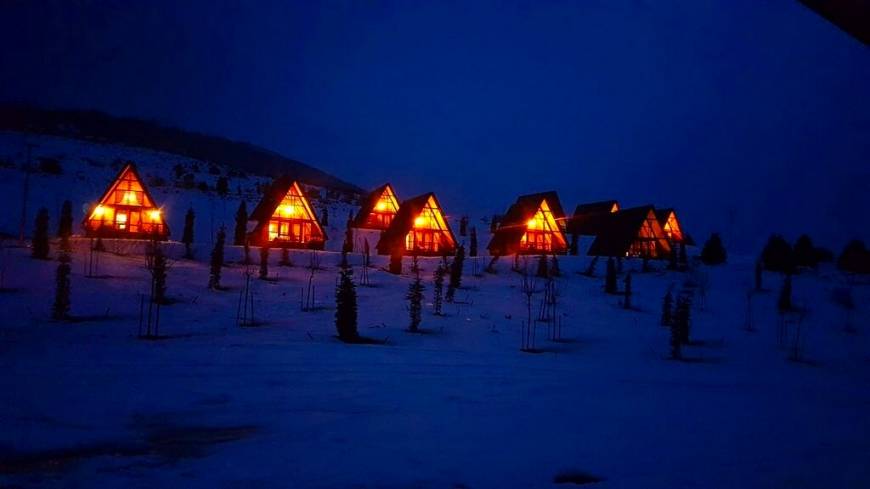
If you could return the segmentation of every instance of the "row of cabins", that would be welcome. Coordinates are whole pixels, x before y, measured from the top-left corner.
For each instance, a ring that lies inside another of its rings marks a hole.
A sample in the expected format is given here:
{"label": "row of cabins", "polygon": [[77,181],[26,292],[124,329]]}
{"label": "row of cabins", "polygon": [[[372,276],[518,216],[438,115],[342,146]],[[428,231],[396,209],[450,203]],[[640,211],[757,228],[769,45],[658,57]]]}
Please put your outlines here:
{"label": "row of cabins", "polygon": [[[693,245],[691,238],[684,234],[674,209],[656,209],[650,205],[623,210],[615,200],[579,205],[571,216],[566,215],[555,191],[520,196],[500,220],[487,248],[492,257],[519,254],[563,254],[577,251],[578,241],[585,236],[594,238],[586,253],[595,256],[633,256],[656,259],[669,257],[672,247],[680,244]],[[430,192],[401,202],[391,185],[386,183],[369,194],[350,225],[361,233],[374,233],[377,239],[376,251],[383,255],[397,253],[437,256],[454,253],[458,243],[435,194]],[[85,235],[118,238],[165,239],[170,235],[162,211],[155,202],[133,164],[129,162],[118,174],[84,221]],[[299,183],[289,178],[277,178],[249,216],[249,240],[252,245],[288,248],[323,249],[327,236]]]}

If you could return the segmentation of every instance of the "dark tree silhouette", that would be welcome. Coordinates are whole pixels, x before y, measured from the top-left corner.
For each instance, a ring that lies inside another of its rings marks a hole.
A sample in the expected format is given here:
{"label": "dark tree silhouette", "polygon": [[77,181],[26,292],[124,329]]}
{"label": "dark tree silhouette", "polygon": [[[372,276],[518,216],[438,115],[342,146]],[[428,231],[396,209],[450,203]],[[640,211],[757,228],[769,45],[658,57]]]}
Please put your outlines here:
{"label": "dark tree silhouette", "polygon": [[409,302],[409,331],[414,332],[418,332],[422,317],[422,302],[424,289],[417,264],[417,255],[413,257],[414,268],[417,269],[414,280],[409,284],[409,288],[406,297]]}
{"label": "dark tree silhouette", "polygon": [[673,295],[669,289],[663,298],[662,306],[661,319],[661,325],[666,326],[670,326],[673,321]]}
{"label": "dark tree silhouette", "polygon": [[321,217],[321,223],[324,227],[329,225],[329,214],[328,209],[327,207],[323,207]]}
{"label": "dark tree silhouette", "polygon": [[352,271],[348,266],[341,269],[335,295],[336,299],[336,306],[335,321],[338,337],[345,342],[354,343],[360,340],[357,328],[357,297],[354,283],[352,279]]}
{"label": "dark tree silhouette", "polygon": [[557,277],[561,276],[560,265],[559,267],[559,262],[555,254],[551,256],[549,268],[549,273],[551,277]]}
{"label": "dark tree silhouette", "polygon": [[468,222],[468,217],[463,215],[460,219],[459,232],[459,236],[463,237],[467,236]]}
{"label": "dark tree silhouette", "polygon": [[676,317],[671,321],[670,328],[670,335],[671,359],[682,359],[681,351],[682,339],[681,322],[679,316],[685,303],[685,299],[681,297],[677,301],[677,306],[675,315]]}
{"label": "dark tree silhouette", "polygon": [[668,268],[670,270],[678,270],[678,254],[676,244],[672,243],[671,247],[671,251],[669,255],[669,259]]}
{"label": "dark tree silhouette", "polygon": [[577,233],[572,233],[571,238],[569,250],[569,254],[572,256],[577,256],[578,254],[579,245],[578,240],[579,242],[579,237]]}
{"label": "dark tree silhouette", "polygon": [[227,177],[222,176],[217,179],[216,186],[216,190],[219,195],[223,197],[227,196],[229,192],[229,185]]}
{"label": "dark tree silhouette", "polygon": [[815,268],[818,263],[818,255],[811,239],[808,235],[804,234],[797,239],[794,248],[794,261],[796,266]]}
{"label": "dark tree silhouette", "polygon": [[401,244],[398,244],[393,246],[390,257],[389,270],[390,273],[398,275],[402,273],[402,269],[403,247]]}
{"label": "dark tree silhouette", "polygon": [[160,304],[166,304],[166,298],[168,272],[167,259],[162,249],[156,240],[153,245],[153,252],[151,272],[154,283],[154,289],[152,298],[153,302]]}
{"label": "dark tree silhouette", "polygon": [[774,234],[769,239],[762,252],[761,258],[766,270],[781,272],[786,273],[791,273],[794,269],[794,253],[791,246],[782,236]]}
{"label": "dark tree silhouette", "polygon": [[218,230],[215,243],[210,258],[210,270],[209,283],[208,285],[210,289],[220,289],[221,271],[224,261],[224,246],[226,237],[224,228],[222,225]]}
{"label": "dark tree silhouette", "polygon": [[71,201],[65,200],[62,205],[58,228],[57,236],[62,239],[66,238],[67,239],[72,236],[73,226],[72,206]]}
{"label": "dark tree silhouette", "polygon": [[39,209],[35,221],[35,225],[32,244],[32,255],[34,258],[46,260],[49,258],[50,247],[49,244],[49,217],[48,210],[44,207]]}
{"label": "dark tree silhouette", "polygon": [[674,321],[677,326],[679,341],[682,344],[689,344],[690,338],[690,304],[688,299],[682,296],[677,299],[677,305],[674,317]]}
{"label": "dark tree silhouette", "polygon": [[478,257],[478,241],[477,236],[476,227],[472,226],[470,229],[470,233],[469,256],[472,257]]}
{"label": "dark tree silhouette", "polygon": [[543,254],[539,256],[536,275],[538,277],[545,278],[549,277],[548,262],[547,256]]}
{"label": "dark tree silhouette", "polygon": [[185,216],[185,222],[183,231],[182,240],[185,246],[185,252],[184,257],[188,259],[193,259],[193,254],[191,246],[194,240],[194,226],[195,214],[192,208],[189,208]]}
{"label": "dark tree silhouette", "polygon": [[71,259],[69,254],[65,252],[61,252],[58,258],[59,263],[56,270],[56,283],[55,298],[52,307],[52,317],[56,320],[62,320],[68,317],[71,304],[71,281],[70,283],[71,268],[70,263]]}
{"label": "dark tree silhouette", "polygon": [[718,233],[713,233],[703,246],[700,257],[702,262],[707,265],[716,265],[725,263],[727,259],[727,254],[721,239]]}
{"label": "dark tree silhouette", "polygon": [[630,271],[626,275],[624,281],[624,300],[623,305],[624,309],[631,309],[632,283],[632,275]]}
{"label": "dark tree silhouette", "polygon": [[461,288],[461,283],[464,264],[465,250],[463,245],[460,245],[457,249],[453,260],[450,265],[449,281],[446,299],[449,302],[453,302],[456,289]]}
{"label": "dark tree silhouette", "polygon": [[618,294],[617,275],[615,263],[613,257],[609,257],[607,263],[605,285],[605,292],[609,294]]}
{"label": "dark tree silhouette", "polygon": [[352,220],[349,218],[346,223],[345,235],[342,247],[342,253],[351,253],[353,250],[354,235],[353,233]]}
{"label": "dark tree silhouette", "polygon": [[679,248],[679,262],[680,266],[684,268],[688,266],[688,262],[687,251],[685,242],[681,242]]}
{"label": "dark tree silhouette", "polygon": [[447,268],[443,262],[439,262],[435,269],[433,276],[433,281],[434,285],[433,290],[433,307],[435,315],[442,315],[443,291],[444,282],[447,271]]}
{"label": "dark tree silhouette", "polygon": [[269,247],[264,245],[260,249],[259,279],[268,279],[268,264],[270,251]]}
{"label": "dark tree silhouette", "polygon": [[248,215],[246,207],[246,201],[241,201],[236,213],[233,244],[237,246],[244,245],[247,241],[247,227]]}
{"label": "dark tree silhouette", "polygon": [[836,263],[838,269],[845,272],[852,273],[870,274],[870,251],[868,251],[863,241],[857,240],[853,240],[845,246]]}

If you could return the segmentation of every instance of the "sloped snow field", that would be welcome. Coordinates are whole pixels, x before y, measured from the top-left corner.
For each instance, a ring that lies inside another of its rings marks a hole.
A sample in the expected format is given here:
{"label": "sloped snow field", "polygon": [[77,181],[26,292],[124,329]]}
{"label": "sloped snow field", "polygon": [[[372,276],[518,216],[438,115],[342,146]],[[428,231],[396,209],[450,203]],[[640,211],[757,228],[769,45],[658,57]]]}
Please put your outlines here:
{"label": "sloped snow field", "polygon": [[[778,346],[775,307],[779,276],[765,275],[770,292],[758,294],[753,304],[756,333],[742,330],[752,265],[737,263],[694,273],[710,277],[706,305],[694,307],[692,337],[683,362],[668,360],[668,330],[659,325],[661,297],[670,285],[679,291],[688,274],[662,271],[634,274],[635,310],[622,310],[619,297],[602,293],[603,277],[590,278],[574,273],[585,268],[586,258],[563,257],[558,285],[563,342],[547,341],[547,326],[537,328],[537,353],[521,353],[521,320],[525,315],[518,274],[502,261],[495,275],[471,276],[468,261],[459,304],[445,305],[446,317],[431,314],[431,259],[423,260],[427,304],[423,322],[426,334],[408,334],[405,294],[410,274],[397,277],[375,268],[370,271],[371,287],[358,287],[360,331],[384,345],[345,345],[334,338],[332,297],[339,255],[324,251],[314,279],[319,310],[301,313],[299,297],[309,278],[309,252],[295,252],[293,268],[277,267],[278,253],[272,253],[271,281],[254,280],[256,327],[240,328],[235,322],[244,266],[233,262],[223,270],[225,291],[207,291],[207,250],[198,250],[199,261],[172,260],[168,293],[176,302],[161,309],[160,341],[136,339],[141,294],[149,282],[142,255],[101,254],[98,279],[83,276],[87,242],[79,241],[73,264],[73,322],[48,321],[56,263],[31,260],[26,249],[4,248],[0,362],[2,481],[7,486],[70,487],[553,487],[556,475],[586,474],[603,480],[594,487],[868,487],[870,351],[867,339],[868,286],[855,286],[857,334],[843,332],[845,316],[828,299],[842,277],[828,269],[796,277],[795,299],[805,306],[803,362],[788,361],[789,352]],[[228,260],[238,261],[241,250],[228,246]],[[180,256],[179,245],[169,245],[172,256]]]}

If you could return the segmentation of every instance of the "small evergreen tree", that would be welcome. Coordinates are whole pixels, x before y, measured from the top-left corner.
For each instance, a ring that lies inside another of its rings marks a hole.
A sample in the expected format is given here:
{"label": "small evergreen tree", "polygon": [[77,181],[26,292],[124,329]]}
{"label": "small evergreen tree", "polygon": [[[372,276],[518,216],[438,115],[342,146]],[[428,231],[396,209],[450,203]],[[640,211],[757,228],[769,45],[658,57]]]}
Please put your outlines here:
{"label": "small evergreen tree", "polygon": [[673,321],[673,317],[672,313],[673,309],[673,298],[672,294],[669,289],[663,298],[661,318],[661,325],[666,326],[670,326]]}
{"label": "small evergreen tree", "polygon": [[216,186],[216,190],[218,194],[222,197],[226,197],[229,192],[229,186],[227,177],[222,176],[217,179]]}
{"label": "small evergreen tree", "polygon": [[857,240],[851,240],[844,248],[837,260],[836,265],[839,270],[849,273],[855,273],[870,274],[870,251],[868,251],[863,241]]}
{"label": "small evergreen tree", "polygon": [[69,239],[72,235],[73,225],[72,206],[71,201],[65,200],[62,205],[60,218],[59,219],[59,223],[57,236],[62,239]]}
{"label": "small evergreen tree", "polygon": [[468,221],[468,217],[463,215],[460,219],[459,233],[461,237],[463,237],[467,236]]}
{"label": "small evergreen tree", "polygon": [[393,274],[400,275],[402,272],[402,268],[403,248],[400,244],[393,246],[391,251],[389,267],[389,272]]}
{"label": "small evergreen tree", "polygon": [[409,317],[410,315],[409,331],[414,332],[418,332],[422,317],[422,311],[423,287],[417,264],[417,256],[413,256],[413,267],[418,270],[413,281],[409,284],[409,288],[406,297],[409,301]]}
{"label": "small evergreen tree", "polygon": [[32,254],[33,258],[47,260],[50,252],[49,237],[49,217],[48,210],[44,207],[39,209],[35,221],[35,225],[32,244]]}
{"label": "small evergreen tree", "polygon": [[756,261],[755,268],[755,291],[761,291],[763,287],[763,267],[761,259]]}
{"label": "small evergreen tree", "polygon": [[359,336],[357,328],[357,297],[354,283],[352,279],[352,271],[348,266],[341,269],[335,295],[336,299],[336,305],[335,322],[338,336],[343,342],[359,342]]}
{"label": "small evergreen tree", "polygon": [[443,289],[445,276],[447,272],[447,268],[443,263],[439,263],[435,269],[433,281],[434,282],[433,293],[433,304],[434,314],[439,316],[442,315]]}
{"label": "small evergreen tree", "polygon": [[279,262],[279,266],[292,267],[292,261],[291,261],[288,248],[284,247],[281,250],[281,258]]}
{"label": "small evergreen tree", "polygon": [[818,265],[818,256],[816,252],[816,249],[809,235],[803,234],[797,240],[794,247],[794,259],[795,265],[800,266],[814,268]]}
{"label": "small evergreen tree", "polygon": [[351,253],[353,250],[354,235],[353,234],[352,220],[348,219],[346,224],[346,228],[344,241],[342,247],[342,253]]}
{"label": "small evergreen tree", "polygon": [[153,302],[160,304],[166,304],[167,278],[167,259],[157,241],[153,243],[153,258],[151,270],[152,278],[154,285],[153,297],[152,298]]}
{"label": "small evergreen tree", "polygon": [[700,257],[702,262],[707,265],[718,265],[726,262],[727,258],[727,254],[720,237],[718,233],[713,233],[703,246]]}
{"label": "small evergreen tree", "polygon": [[[682,359],[681,350],[682,340],[681,323],[678,317],[675,317],[673,321],[671,321],[670,328],[670,336],[671,358],[674,359]],[[675,316],[678,316],[684,303],[685,299],[681,297],[677,299],[677,307]]]}
{"label": "small evergreen tree", "polygon": [[470,233],[469,256],[472,257],[478,257],[478,241],[477,236],[476,227],[472,226],[470,229]]}
{"label": "small evergreen tree", "polygon": [[453,260],[450,265],[449,282],[446,296],[447,302],[453,302],[456,289],[460,288],[463,270],[465,253],[464,246],[460,245],[457,249]]}
{"label": "small evergreen tree", "polygon": [[543,254],[539,256],[537,270],[536,275],[542,278],[546,278],[549,276],[548,263],[547,256]]}
{"label": "small evergreen tree", "polygon": [[672,243],[670,252],[669,257],[668,270],[678,270],[678,255],[676,247],[674,243]]}
{"label": "small evergreen tree", "polygon": [[225,230],[222,225],[218,230],[214,247],[211,253],[210,264],[209,289],[220,289],[221,271],[224,261]]}
{"label": "small evergreen tree", "polygon": [[182,240],[185,246],[185,252],[184,257],[188,259],[193,259],[193,254],[191,246],[194,240],[194,226],[195,214],[192,208],[189,208],[185,216],[185,222],[183,231]]}
{"label": "small evergreen tree", "polygon": [[325,227],[329,225],[329,216],[328,207],[324,206],[322,211],[321,218],[321,225]]}
{"label": "small evergreen tree", "polygon": [[609,257],[607,263],[605,285],[605,292],[609,294],[615,294],[618,292],[617,281],[617,275],[616,270],[615,261],[613,257]]}
{"label": "small evergreen tree", "polygon": [[549,273],[551,277],[557,277],[561,276],[560,265],[559,267],[559,262],[555,254],[551,256]]}
{"label": "small evergreen tree", "polygon": [[625,309],[631,309],[631,304],[632,288],[631,290],[632,282],[632,276],[631,272],[628,272],[625,277],[624,282],[624,300],[623,305]]}
{"label": "small evergreen tree", "polygon": [[259,279],[268,279],[268,265],[270,250],[268,244],[260,247]]}
{"label": "small evergreen tree", "polygon": [[56,284],[55,299],[52,308],[52,317],[56,320],[63,320],[67,318],[69,313],[71,302],[71,281],[70,283],[71,268],[70,263],[71,259],[69,254],[65,252],[61,252],[58,258],[59,262],[56,271]]}
{"label": "small evergreen tree", "polygon": [[233,244],[237,246],[246,244],[247,240],[247,226],[248,216],[246,208],[246,202],[242,200],[237,210],[235,220],[234,239]]}
{"label": "small evergreen tree", "polygon": [[569,254],[572,256],[577,256],[579,251],[579,237],[577,233],[572,233],[571,238],[569,250]]}
{"label": "small evergreen tree", "polygon": [[792,278],[791,274],[786,274],[783,283],[777,303],[778,311],[781,313],[789,312],[792,308]]}
{"label": "small evergreen tree", "polygon": [[782,236],[774,234],[770,237],[761,255],[762,261],[766,270],[788,273],[792,272],[794,267],[794,252],[789,244]]}
{"label": "small evergreen tree", "polygon": [[690,335],[690,307],[688,299],[682,296],[677,299],[677,305],[675,313],[674,321],[677,327],[678,341],[682,344],[688,344]]}
{"label": "small evergreen tree", "polygon": [[681,242],[679,248],[679,263],[681,267],[685,269],[687,267],[688,263],[686,244],[685,242]]}

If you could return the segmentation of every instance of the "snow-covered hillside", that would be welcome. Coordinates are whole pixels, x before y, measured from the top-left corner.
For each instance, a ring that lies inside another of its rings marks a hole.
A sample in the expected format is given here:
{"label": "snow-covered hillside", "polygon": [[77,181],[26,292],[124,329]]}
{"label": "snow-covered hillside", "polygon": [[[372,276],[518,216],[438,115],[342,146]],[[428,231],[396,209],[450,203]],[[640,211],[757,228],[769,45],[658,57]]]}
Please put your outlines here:
{"label": "snow-covered hillside", "polygon": [[[171,154],[113,144],[104,144],[57,137],[11,132],[0,132],[0,196],[9,211],[0,214],[0,233],[17,237],[20,231],[22,198],[25,176],[22,168],[28,163],[27,147],[31,145],[30,161],[33,166],[38,166],[41,159],[58,161],[62,174],[32,173],[27,202],[28,211],[24,231],[28,236],[32,231],[34,217],[38,208],[45,207],[49,210],[54,230],[64,199],[73,202],[74,221],[80,224],[87,208],[98,200],[126,161],[134,161],[156,201],[163,208],[173,239],[180,239],[186,212],[190,207],[196,212],[195,241],[212,243],[217,229],[223,224],[231,231],[240,200],[246,200],[249,213],[260,199],[256,185],[268,185],[272,179],[256,175],[240,175],[223,166]],[[329,209],[330,219],[326,230],[329,237],[338,237],[327,242],[328,249],[340,249],[347,213],[355,208],[337,199],[327,198],[326,191],[321,191],[322,199],[313,199],[312,204],[320,217],[324,207]],[[181,165],[185,174],[194,174],[195,188],[187,189],[175,186],[179,179],[175,173],[175,165]],[[219,176],[228,176],[230,193],[222,198],[214,191]],[[197,187],[204,182],[210,190],[204,191]],[[81,231],[78,225],[75,232]]]}
{"label": "snow-covered hillside", "polygon": [[[56,262],[32,260],[26,249],[6,247],[2,252],[0,355],[0,485],[38,487],[182,487],[447,488],[562,487],[553,481],[599,478],[601,488],[854,488],[870,486],[870,395],[869,286],[853,285],[855,334],[844,333],[845,313],[830,300],[834,290],[845,286],[845,278],[829,269],[799,274],[794,282],[794,301],[809,312],[802,324],[803,362],[794,362],[777,340],[776,300],[782,277],[765,273],[765,291],[756,295],[752,305],[755,332],[744,331],[746,294],[752,280],[752,262],[739,260],[690,274],[660,270],[633,274],[634,310],[622,309],[619,297],[602,293],[602,265],[594,279],[577,274],[587,266],[586,257],[561,258],[562,276],[556,279],[563,341],[547,341],[547,325],[537,328],[537,353],[521,352],[521,320],[526,316],[519,275],[501,261],[495,274],[472,275],[473,260],[468,261],[458,304],[447,304],[444,318],[431,314],[433,258],[422,261],[426,303],[422,324],[428,334],[406,333],[408,272],[398,277],[375,268],[370,271],[372,287],[358,287],[360,332],[367,337],[386,340],[384,345],[346,345],[335,340],[333,298],[338,253],[318,252],[323,269],[314,274],[318,311],[300,312],[299,296],[308,281],[310,252],[293,252],[294,268],[277,267],[278,253],[273,253],[269,281],[254,280],[256,327],[240,328],[235,322],[243,275],[238,248],[227,247],[229,265],[222,271],[227,291],[208,291],[207,245],[198,250],[198,261],[181,260],[177,244],[166,245],[172,257],[168,292],[174,303],[161,309],[161,341],[137,340],[140,297],[149,284],[142,255],[101,254],[98,278],[85,278],[86,243],[78,241],[73,263],[72,322],[48,321]],[[697,288],[692,316],[692,345],[685,348],[686,362],[668,360],[669,331],[658,324],[662,297],[669,286],[681,291],[688,279],[709,285],[704,306]],[[359,281],[359,255],[350,257]]]}

